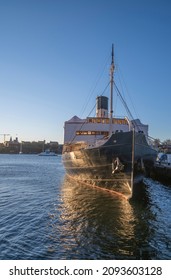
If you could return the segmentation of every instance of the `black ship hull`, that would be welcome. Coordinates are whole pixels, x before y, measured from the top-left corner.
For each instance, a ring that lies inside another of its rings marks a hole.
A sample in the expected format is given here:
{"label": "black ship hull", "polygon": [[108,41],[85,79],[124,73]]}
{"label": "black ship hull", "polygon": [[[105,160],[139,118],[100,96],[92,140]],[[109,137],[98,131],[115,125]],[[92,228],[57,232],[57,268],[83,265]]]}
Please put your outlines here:
{"label": "black ship hull", "polygon": [[111,135],[111,136],[105,143],[94,146],[83,147],[77,143],[69,145],[64,145],[62,158],[67,174],[78,181],[94,186],[106,189],[128,197],[126,198],[132,197],[136,183],[141,179],[143,174],[152,170],[156,156],[156,151],[147,143],[145,134],[136,132],[130,131],[128,132],[119,132]]}

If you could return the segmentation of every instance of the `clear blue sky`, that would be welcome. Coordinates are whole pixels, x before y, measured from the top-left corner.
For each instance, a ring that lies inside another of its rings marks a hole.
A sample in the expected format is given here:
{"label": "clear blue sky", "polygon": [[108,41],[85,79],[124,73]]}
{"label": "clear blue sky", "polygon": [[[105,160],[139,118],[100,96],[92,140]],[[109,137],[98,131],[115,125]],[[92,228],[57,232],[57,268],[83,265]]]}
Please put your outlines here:
{"label": "clear blue sky", "polygon": [[[143,123],[149,124],[149,134],[154,137],[163,140],[171,138],[171,13],[171,0],[165,0],[38,0],[0,0],[0,134],[7,133],[24,141],[42,140],[63,142],[63,127],[64,121],[69,119],[74,115],[85,118],[91,109],[97,95],[101,94],[106,85],[109,78],[109,72],[111,44],[114,43],[115,49],[116,73],[122,73],[127,90],[124,94],[125,98],[132,100],[138,116]],[[89,107],[83,112],[84,105],[89,98],[92,91],[94,98],[90,98]],[[100,87],[95,85],[102,71],[103,75],[99,82]],[[128,91],[130,97],[125,97]],[[4,136],[0,136],[1,143]]]}

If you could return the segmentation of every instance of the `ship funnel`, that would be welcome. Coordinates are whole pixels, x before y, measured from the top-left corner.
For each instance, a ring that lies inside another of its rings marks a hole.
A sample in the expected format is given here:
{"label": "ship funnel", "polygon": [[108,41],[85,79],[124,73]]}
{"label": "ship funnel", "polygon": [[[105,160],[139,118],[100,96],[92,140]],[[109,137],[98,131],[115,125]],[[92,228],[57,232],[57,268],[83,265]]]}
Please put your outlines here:
{"label": "ship funnel", "polygon": [[108,116],[108,98],[105,96],[98,96],[96,99],[96,117],[100,117],[107,118]]}

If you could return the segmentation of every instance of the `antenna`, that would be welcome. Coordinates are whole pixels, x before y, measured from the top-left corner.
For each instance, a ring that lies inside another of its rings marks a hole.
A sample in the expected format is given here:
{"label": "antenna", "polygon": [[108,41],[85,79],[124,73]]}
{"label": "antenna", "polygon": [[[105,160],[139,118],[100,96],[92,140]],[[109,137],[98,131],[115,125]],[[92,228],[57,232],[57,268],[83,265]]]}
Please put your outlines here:
{"label": "antenna", "polygon": [[114,67],[115,69],[114,64],[114,45],[112,44],[111,62],[110,73],[110,131],[108,132],[112,133],[112,127],[113,111],[113,91],[114,77],[113,79],[114,71]]}

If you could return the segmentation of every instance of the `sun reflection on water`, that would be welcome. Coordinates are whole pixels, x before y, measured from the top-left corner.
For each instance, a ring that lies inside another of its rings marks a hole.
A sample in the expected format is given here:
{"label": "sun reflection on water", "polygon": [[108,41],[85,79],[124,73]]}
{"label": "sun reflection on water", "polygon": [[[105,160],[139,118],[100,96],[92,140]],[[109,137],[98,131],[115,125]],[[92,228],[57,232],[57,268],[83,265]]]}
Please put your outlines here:
{"label": "sun reflection on water", "polygon": [[63,250],[66,259],[68,255],[78,259],[85,258],[89,259],[116,258],[120,259],[125,258],[137,258],[137,254],[140,258],[141,236],[140,239],[137,232],[137,228],[143,226],[144,220],[139,225],[139,218],[135,212],[134,205],[127,200],[110,192],[105,192],[95,188],[90,188],[67,178],[65,178],[61,191],[62,195],[61,197],[62,201],[60,213],[59,217],[60,221],[60,231],[59,228],[59,223],[57,228],[54,221],[54,233],[53,237]]}

